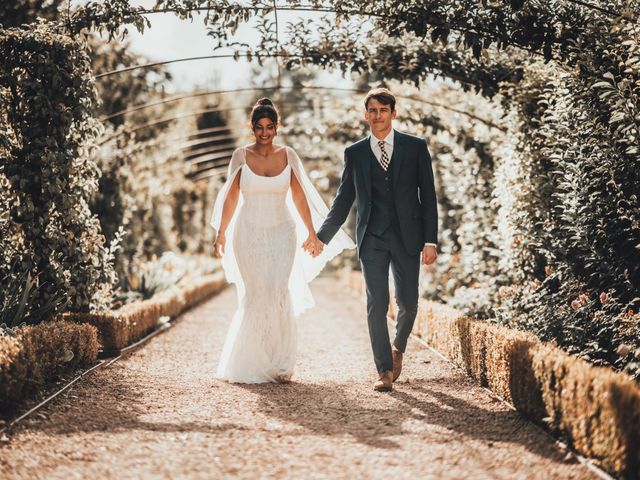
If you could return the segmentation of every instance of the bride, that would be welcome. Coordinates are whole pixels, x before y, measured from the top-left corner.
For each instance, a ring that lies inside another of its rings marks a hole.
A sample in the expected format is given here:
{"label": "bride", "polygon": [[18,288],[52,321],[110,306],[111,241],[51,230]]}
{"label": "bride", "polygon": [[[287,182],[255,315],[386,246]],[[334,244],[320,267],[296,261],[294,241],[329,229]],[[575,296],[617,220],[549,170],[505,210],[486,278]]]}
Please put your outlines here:
{"label": "bride", "polygon": [[228,281],[237,284],[238,307],[230,326],[217,369],[218,378],[241,383],[289,382],[293,373],[297,346],[295,316],[314,304],[307,284],[319,273],[326,263],[346,248],[355,248],[353,241],[342,231],[325,247],[315,234],[329,211],[304,171],[300,158],[291,147],[277,145],[272,142],[277,134],[279,115],[271,100],[262,97],[253,107],[250,117],[250,126],[256,142],[234,150],[229,166],[227,179],[216,198],[211,225],[216,230],[215,255],[222,258],[222,264]]}

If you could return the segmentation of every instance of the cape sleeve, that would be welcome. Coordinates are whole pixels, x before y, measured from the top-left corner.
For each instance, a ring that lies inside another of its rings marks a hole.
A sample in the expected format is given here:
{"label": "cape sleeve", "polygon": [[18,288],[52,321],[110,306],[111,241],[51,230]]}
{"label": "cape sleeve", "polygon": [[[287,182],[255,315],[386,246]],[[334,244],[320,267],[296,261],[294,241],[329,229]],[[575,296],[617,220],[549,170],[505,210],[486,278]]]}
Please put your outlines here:
{"label": "cape sleeve", "polygon": [[[298,247],[297,257],[294,263],[294,272],[292,276],[292,281],[303,281],[306,285],[317,276],[327,263],[344,250],[355,248],[355,244],[346,232],[340,229],[330,242],[324,246],[323,252],[315,258]],[[301,161],[294,149],[286,146],[288,160],[292,171],[300,184],[307,200],[311,214],[313,226],[317,233],[329,213],[329,209],[309,178],[304,169]],[[289,197],[288,204],[296,223],[298,238],[298,245],[302,244],[307,237],[308,232],[292,201]]]}
{"label": "cape sleeve", "polygon": [[[307,237],[308,232],[295,206],[289,189],[286,200],[287,207],[296,224],[296,240],[297,246],[288,285],[294,314],[298,315],[315,304],[308,285],[320,272],[329,261],[346,249],[355,248],[355,244],[345,232],[340,230],[318,256],[314,258],[302,249],[302,244]],[[308,177],[296,152],[291,147],[286,147],[287,159],[292,171],[303,189],[311,214],[313,226],[317,231],[324,221],[329,211],[321,196]],[[236,284],[239,304],[244,297],[245,289],[238,267],[233,246],[233,239],[237,215],[243,203],[242,191],[238,205],[225,233],[226,238],[225,251],[221,262],[228,282]],[[228,190],[245,161],[244,155],[241,149],[235,149],[229,166],[227,179],[217,195],[210,224],[217,234],[220,227],[223,206]]]}
{"label": "cape sleeve", "polygon": [[[233,153],[228,167],[227,178],[225,182],[217,194],[210,223],[215,232],[215,239],[217,237],[221,222],[224,203],[228,192],[236,176],[245,162],[244,155],[241,148],[237,148]],[[243,202],[242,193],[240,193],[240,197],[235,211],[225,233],[226,240],[225,251],[221,261],[228,283],[238,283],[239,289],[243,289],[242,281],[233,249],[233,237],[237,215],[241,208]]]}

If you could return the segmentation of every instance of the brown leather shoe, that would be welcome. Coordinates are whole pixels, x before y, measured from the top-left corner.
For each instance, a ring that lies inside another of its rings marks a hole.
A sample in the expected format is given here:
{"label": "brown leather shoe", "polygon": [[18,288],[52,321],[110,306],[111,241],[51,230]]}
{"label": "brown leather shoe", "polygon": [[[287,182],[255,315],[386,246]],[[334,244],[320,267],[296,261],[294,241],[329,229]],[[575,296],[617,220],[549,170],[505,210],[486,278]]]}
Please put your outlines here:
{"label": "brown leather shoe", "polygon": [[385,371],[379,374],[379,379],[374,385],[374,390],[381,392],[387,392],[393,390],[393,371]]}
{"label": "brown leather shoe", "polygon": [[400,375],[402,368],[403,353],[398,350],[395,346],[392,346],[392,350],[393,372],[393,383],[397,380]]}

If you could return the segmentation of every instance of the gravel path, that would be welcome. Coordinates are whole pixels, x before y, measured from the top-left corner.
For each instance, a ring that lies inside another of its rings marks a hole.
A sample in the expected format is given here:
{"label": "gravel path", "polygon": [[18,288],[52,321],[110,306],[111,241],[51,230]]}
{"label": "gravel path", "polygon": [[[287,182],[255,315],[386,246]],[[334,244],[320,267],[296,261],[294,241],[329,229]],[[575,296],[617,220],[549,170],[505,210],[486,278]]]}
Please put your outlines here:
{"label": "gravel path", "polygon": [[334,278],[320,278],[312,285],[318,306],[299,319],[299,357],[293,383],[286,385],[231,385],[212,378],[226,331],[235,307],[235,291],[231,288],[189,312],[167,332],[152,339],[147,345],[107,368],[94,371],[46,407],[41,416],[25,420],[12,433],[11,441],[0,447],[0,479],[142,478],[147,479],[182,478],[412,478],[433,479],[596,478],[589,470],[569,459],[542,433],[443,360],[412,340],[409,345],[403,373],[394,393],[376,393],[371,389],[375,374],[367,333],[363,300],[336,286]]}

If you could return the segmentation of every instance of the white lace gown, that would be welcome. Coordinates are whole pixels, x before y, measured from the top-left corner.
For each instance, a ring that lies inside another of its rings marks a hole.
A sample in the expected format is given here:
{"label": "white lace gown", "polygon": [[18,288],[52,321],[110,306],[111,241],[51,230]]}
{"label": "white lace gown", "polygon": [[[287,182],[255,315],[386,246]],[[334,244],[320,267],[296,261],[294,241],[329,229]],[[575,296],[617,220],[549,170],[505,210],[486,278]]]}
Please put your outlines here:
{"label": "white lace gown", "polygon": [[217,370],[217,378],[239,383],[257,383],[278,381],[278,377],[291,376],[294,372],[297,344],[296,315],[314,304],[307,285],[319,272],[328,261],[344,249],[355,247],[350,238],[343,232],[327,246],[319,257],[314,258],[302,251],[301,244],[306,237],[307,231],[293,204],[290,192],[291,175],[296,175],[305,192],[316,228],[321,224],[327,211],[326,206],[304,172],[294,149],[287,147],[287,165],[278,175],[271,177],[257,175],[247,164],[244,148],[237,149],[233,154],[227,181],[217,197],[211,226],[218,230],[221,214],[221,209],[226,193],[236,174],[240,171],[240,200],[227,230],[227,238],[223,266],[228,280],[237,284],[238,306],[227,334]]}
{"label": "white lace gown", "polygon": [[240,180],[240,186],[244,201],[238,213],[233,241],[238,268],[245,287],[245,294],[233,319],[223,350],[217,373],[219,377],[236,382],[252,383],[275,381],[278,376],[293,374],[296,352],[296,326],[288,284],[296,247],[296,226],[285,202],[290,183],[291,170],[288,164],[279,175],[272,177],[258,176],[244,163]]}

